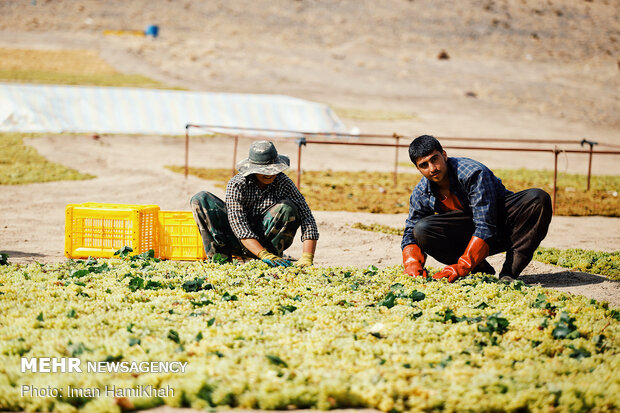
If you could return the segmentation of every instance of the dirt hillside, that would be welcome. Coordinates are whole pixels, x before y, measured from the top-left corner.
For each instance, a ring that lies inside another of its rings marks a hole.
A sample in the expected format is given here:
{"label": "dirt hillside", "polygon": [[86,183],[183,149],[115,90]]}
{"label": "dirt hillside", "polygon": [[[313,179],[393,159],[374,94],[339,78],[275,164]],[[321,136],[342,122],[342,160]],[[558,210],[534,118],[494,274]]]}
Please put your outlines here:
{"label": "dirt hillside", "polygon": [[[540,126],[531,126],[532,114],[548,116],[556,133],[573,134],[574,122],[589,126],[579,130],[584,137],[600,135],[592,127],[601,128],[600,139],[616,139],[620,120],[620,4],[613,0],[565,0],[561,1],[503,0],[467,0],[455,2],[444,0],[339,0],[212,1],[202,2],[160,0],[105,1],[37,0],[0,2],[0,43],[17,46],[96,48],[121,71],[144,73],[171,84],[197,90],[252,93],[281,93],[325,102],[338,107],[396,110],[418,116],[418,122],[371,125],[381,133],[389,126],[399,127],[398,132],[416,134],[422,126],[438,134],[460,136],[532,135],[541,133]],[[103,36],[103,30],[143,30],[149,25],[159,25],[160,33],[158,39],[130,36]],[[494,124],[481,121],[490,114],[510,110],[498,123],[512,125],[504,130],[495,130]],[[448,114],[459,121],[454,124],[444,118]]]}

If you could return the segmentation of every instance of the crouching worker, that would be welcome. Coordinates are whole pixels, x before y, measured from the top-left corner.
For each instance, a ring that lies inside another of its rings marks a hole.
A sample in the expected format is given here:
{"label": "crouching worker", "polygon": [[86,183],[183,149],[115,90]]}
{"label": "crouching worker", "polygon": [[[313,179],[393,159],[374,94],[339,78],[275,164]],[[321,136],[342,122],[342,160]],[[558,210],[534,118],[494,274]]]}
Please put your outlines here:
{"label": "crouching worker", "polygon": [[206,255],[211,258],[217,253],[230,257],[257,257],[271,266],[290,266],[291,262],[283,257],[283,253],[292,243],[297,230],[300,226],[303,245],[302,257],[296,262],[296,266],[309,266],[313,264],[314,255],[319,234],[315,220],[304,198],[291,180],[282,172],[290,166],[289,158],[283,155],[279,155],[273,143],[268,141],[258,141],[251,144],[248,158],[239,162],[237,166],[239,173],[228,182],[225,194],[225,202],[209,192],[202,191],[191,198],[191,208],[202,238]]}
{"label": "crouching worker", "polygon": [[410,200],[409,212],[401,245],[405,272],[412,276],[427,275],[424,265],[427,254],[447,265],[443,270],[434,275],[435,279],[445,278],[452,282],[471,273],[481,272],[494,275],[496,270],[484,259],[491,255],[506,251],[506,259],[499,275],[500,280],[509,281],[516,279],[532,259],[534,252],[546,235],[552,216],[551,196],[540,189],[529,189],[514,193],[506,189],[500,180],[486,166],[472,159],[453,157],[449,158],[437,139],[427,134],[413,140],[409,148],[409,156],[423,177],[413,190]]}

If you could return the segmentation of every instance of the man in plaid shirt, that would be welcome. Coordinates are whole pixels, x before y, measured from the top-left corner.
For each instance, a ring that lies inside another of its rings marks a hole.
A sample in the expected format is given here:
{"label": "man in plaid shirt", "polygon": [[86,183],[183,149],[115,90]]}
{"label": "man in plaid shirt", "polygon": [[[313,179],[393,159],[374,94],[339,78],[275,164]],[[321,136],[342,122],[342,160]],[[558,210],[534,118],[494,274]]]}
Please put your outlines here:
{"label": "man in plaid shirt", "polygon": [[284,252],[292,243],[297,229],[301,226],[301,239],[303,243],[303,252],[301,258],[296,262],[296,266],[308,266],[313,264],[314,255],[319,234],[315,220],[304,198],[291,180],[282,172],[290,166],[289,158],[283,155],[279,155],[273,143],[268,141],[258,141],[251,144],[248,158],[237,164],[238,174],[229,181],[226,190],[225,202],[209,192],[202,191],[195,195],[190,202],[194,216],[200,231],[207,256],[212,257],[217,253],[228,256],[255,256],[272,266],[291,266],[290,261],[282,258]]}
{"label": "man in plaid shirt", "polygon": [[409,157],[423,176],[412,192],[408,217],[401,245],[405,272],[411,276],[427,275],[424,265],[427,254],[448,266],[433,276],[437,279],[446,278],[452,282],[471,273],[482,272],[494,275],[495,271],[486,260],[487,256],[506,251],[506,259],[499,275],[500,280],[510,281],[516,279],[531,260],[534,252],[546,235],[552,214],[550,195],[540,189],[534,188],[514,193],[506,189],[500,180],[483,164],[468,158],[448,158],[439,141],[432,136],[424,135],[415,139],[409,146]]}

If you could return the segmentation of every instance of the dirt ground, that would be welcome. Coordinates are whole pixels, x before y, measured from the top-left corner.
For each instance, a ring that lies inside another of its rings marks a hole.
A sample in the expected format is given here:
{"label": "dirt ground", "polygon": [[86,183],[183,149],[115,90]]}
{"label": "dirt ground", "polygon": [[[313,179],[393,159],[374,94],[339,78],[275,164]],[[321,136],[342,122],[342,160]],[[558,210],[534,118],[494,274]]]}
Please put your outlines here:
{"label": "dirt ground", "polygon": [[[347,126],[369,133],[497,138],[589,139],[620,146],[620,5],[611,1],[588,2],[573,0],[532,5],[516,0],[441,2],[429,0],[375,2],[371,0],[325,1],[239,1],[181,2],[136,0],[127,2],[49,0],[34,2],[0,2],[0,47],[95,50],[121,73],[139,73],[172,85],[200,91],[285,94],[326,103],[350,117],[342,117]],[[199,190],[223,191],[197,178],[174,174],[162,166],[184,164],[183,139],[154,136],[102,136],[98,141],[89,136],[50,136],[28,140],[45,158],[97,176],[95,180],[0,187],[0,251],[10,254],[10,262],[53,262],[63,260],[64,208],[68,203],[93,202],[156,204],[166,210],[189,210],[188,199]],[[316,265],[386,266],[400,263],[399,237],[351,229],[354,221],[403,227],[405,216],[316,211],[321,237],[316,256]],[[617,251],[620,244],[620,219],[597,217],[555,217],[543,246]],[[303,148],[302,169],[393,170],[394,149],[318,146]],[[525,281],[595,298],[620,306],[620,283],[589,274],[577,273],[534,262],[525,270]],[[553,169],[553,155],[447,149],[449,155],[470,156],[492,167]],[[232,166],[232,142],[224,137],[191,140],[191,166],[226,167]],[[560,172],[586,173],[588,157],[562,153],[558,160]],[[160,37],[103,36],[103,29],[143,29],[150,24],[160,25]],[[595,156],[592,171],[596,174],[620,174],[620,156]],[[297,147],[292,143],[278,143],[278,148],[296,163]],[[372,119],[356,116],[346,109],[385,114]],[[249,142],[241,140],[237,160],[246,156]],[[301,254],[298,240],[288,252],[293,258]],[[491,257],[491,264],[499,270],[502,256]],[[577,146],[557,144],[560,148],[577,150]],[[400,162],[408,161],[404,150],[399,153]],[[437,59],[442,49],[450,58]]]}
{"label": "dirt ground", "polygon": [[[64,208],[68,203],[97,202],[155,204],[164,210],[189,210],[189,198],[199,190],[208,190],[223,198],[223,190],[204,180],[167,171],[164,165],[182,165],[184,161],[184,140],[179,138],[106,136],[96,139],[89,136],[52,136],[26,140],[48,159],[96,176],[93,180],[47,183],[2,187],[0,206],[2,221],[0,251],[10,254],[10,262],[56,262],[64,260]],[[403,228],[406,215],[314,211],[321,235],[315,261],[316,265],[365,267],[372,264],[380,268],[401,263],[400,237],[353,229],[350,225],[356,222],[368,224],[377,223]],[[542,245],[547,247],[591,249],[605,251],[616,251],[620,242],[620,219],[601,217],[554,217],[549,233]],[[557,267],[534,262],[526,268],[524,281],[583,295],[620,305],[620,284],[595,275],[571,272]],[[393,150],[383,152],[363,147],[352,152],[347,146],[327,151],[318,148],[302,153],[303,169],[330,167],[345,170],[384,165],[387,171],[393,164]],[[232,163],[232,142],[227,137],[192,138],[190,166],[230,167]],[[291,154],[292,164],[296,163],[296,144],[280,144],[280,153]],[[287,252],[291,257],[299,257],[302,243],[298,238]],[[250,140],[240,140],[238,158],[246,157]],[[503,262],[502,254],[490,258],[490,263],[499,271]],[[440,269],[440,263],[430,260],[428,265]],[[371,164],[367,159],[382,160]]]}

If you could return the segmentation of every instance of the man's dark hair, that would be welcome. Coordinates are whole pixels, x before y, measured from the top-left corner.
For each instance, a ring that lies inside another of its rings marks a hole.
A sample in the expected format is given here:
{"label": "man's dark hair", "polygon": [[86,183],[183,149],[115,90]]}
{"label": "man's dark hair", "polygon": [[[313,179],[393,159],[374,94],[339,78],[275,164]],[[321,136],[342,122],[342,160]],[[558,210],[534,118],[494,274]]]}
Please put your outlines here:
{"label": "man's dark hair", "polygon": [[417,158],[424,157],[429,155],[436,150],[441,153],[444,151],[439,141],[434,137],[430,135],[423,135],[414,139],[411,143],[409,147],[409,156],[412,162],[417,166]]}

